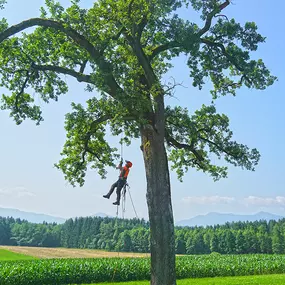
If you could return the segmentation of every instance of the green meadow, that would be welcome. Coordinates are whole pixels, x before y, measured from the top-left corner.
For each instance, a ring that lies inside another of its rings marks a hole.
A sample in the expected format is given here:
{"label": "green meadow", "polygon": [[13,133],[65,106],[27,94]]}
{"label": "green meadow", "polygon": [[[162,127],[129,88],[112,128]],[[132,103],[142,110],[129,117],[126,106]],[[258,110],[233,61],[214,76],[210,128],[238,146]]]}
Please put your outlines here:
{"label": "green meadow", "polygon": [[[281,285],[285,284],[285,274],[280,274],[278,275],[272,275],[250,276],[233,277],[211,278],[201,278],[178,280],[176,285],[242,285],[274,285]],[[96,285],[149,285],[149,281],[145,281],[141,282],[135,281],[137,282],[131,282],[109,283],[96,283]]]}
{"label": "green meadow", "polygon": [[22,254],[12,252],[8,250],[2,249],[0,249],[0,261],[18,260],[28,260],[35,259],[35,257],[30,256]]}

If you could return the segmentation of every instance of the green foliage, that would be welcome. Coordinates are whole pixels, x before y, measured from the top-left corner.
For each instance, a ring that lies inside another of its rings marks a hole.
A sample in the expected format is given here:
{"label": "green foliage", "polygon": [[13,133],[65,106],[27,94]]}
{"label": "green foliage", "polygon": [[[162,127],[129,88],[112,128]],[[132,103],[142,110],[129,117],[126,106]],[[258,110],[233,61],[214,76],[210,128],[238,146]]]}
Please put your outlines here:
{"label": "green foliage", "polygon": [[[90,283],[146,280],[150,280],[150,260],[146,258],[137,258],[133,259],[129,258],[102,258],[98,259],[46,259],[30,261],[4,262],[0,262],[0,283],[4,285],[24,285],[28,284],[32,285],[43,284],[75,284]],[[267,274],[278,274],[285,273],[283,264],[285,260],[283,255],[229,255],[225,256],[213,255],[195,256],[185,257],[177,257],[176,270],[178,279],[226,276],[256,275]]]}
{"label": "green foliage", "polygon": [[[109,218],[93,217],[70,219],[61,225],[42,223],[44,224],[36,224],[10,218],[0,218],[0,245],[11,245],[45,247],[55,247],[76,248],[99,249],[110,251],[127,252],[136,252],[145,253],[150,252],[150,234],[149,223],[143,220],[134,219],[129,220]],[[175,250],[177,254],[206,254],[210,253],[221,254],[255,254],[259,253],[268,254],[285,254],[284,242],[285,238],[285,230],[284,232],[285,219],[278,221],[240,222],[214,226],[205,227],[175,227]]]}
{"label": "green foliage", "polygon": [[284,237],[281,232],[280,227],[277,223],[273,228],[272,245],[272,249],[273,253],[279,254],[284,252]]}
{"label": "green foliage", "polygon": [[185,172],[191,167],[195,167],[204,172],[208,172],[216,180],[226,177],[227,173],[227,167],[223,166],[218,166],[212,163],[209,154],[215,154],[219,160],[222,158],[229,163],[250,170],[254,170],[254,166],[258,163],[260,156],[259,152],[255,149],[250,150],[247,146],[238,143],[232,140],[233,134],[229,127],[229,118],[224,114],[221,115],[216,113],[216,109],[214,105],[210,106],[203,105],[201,109],[196,111],[194,115],[190,117],[187,110],[180,107],[171,108],[166,107],[167,137],[168,143],[172,148],[169,149],[170,154],[169,159],[173,164],[171,169],[176,169],[178,177],[181,179]]}
{"label": "green foliage", "polygon": [[[88,106],[86,111],[82,105],[73,104],[73,113],[67,114],[65,128],[68,133],[67,141],[61,154],[66,157],[61,160],[56,166],[62,169],[66,175],[66,179],[70,178],[73,185],[77,183],[82,186],[84,182],[85,173],[88,163],[92,163],[91,168],[97,168],[99,174],[103,177],[105,177],[105,165],[114,166],[113,162],[114,158],[118,158],[119,154],[113,154],[116,149],[110,147],[105,138],[105,131],[106,123],[99,124],[94,128],[93,123],[100,118],[100,108],[103,107],[106,111],[105,115],[108,116],[111,112],[111,107],[112,103],[102,99],[98,101],[95,97],[87,102]],[[84,160],[81,160],[81,156],[83,156]]]}
{"label": "green foliage", "polygon": [[[68,134],[67,139],[61,154],[64,157],[56,166],[66,174],[65,178],[73,185],[78,184],[82,186],[84,183],[85,172],[88,166],[92,169],[97,169],[99,174],[102,178],[106,178],[105,166],[111,166],[115,167],[113,161],[118,159],[120,155],[117,148],[111,147],[105,138],[107,124],[106,120],[110,118],[110,131],[115,136],[124,131],[125,135],[122,139],[125,144],[130,144],[130,138],[137,138],[139,135],[139,131],[136,125],[131,121],[124,121],[124,117],[128,116],[127,112],[122,105],[111,98],[103,97],[99,99],[93,98],[87,101],[87,106],[86,110],[81,104],[72,104],[73,112],[66,115],[65,128]],[[105,116],[102,118],[102,113]]]}
{"label": "green foliage", "polygon": [[[2,109],[8,109],[17,124],[28,118],[40,123],[43,119],[40,107],[35,105],[34,93],[47,103],[51,100],[57,101],[61,95],[68,92],[68,86],[63,76],[68,75],[86,84],[86,91],[92,92],[96,90],[98,94],[88,101],[85,107],[74,103],[72,112],[66,115],[67,140],[62,153],[63,159],[55,165],[65,174],[65,178],[73,185],[83,185],[86,170],[90,167],[97,170],[102,179],[106,176],[106,167],[114,166],[114,162],[118,157],[117,149],[109,144],[105,137],[106,130],[110,129],[112,135],[117,136],[121,134],[127,144],[141,136],[140,132],[146,125],[150,125],[155,129],[158,122],[163,122],[166,118],[166,142],[169,148],[169,158],[180,179],[190,167],[208,173],[216,180],[227,176],[227,167],[224,162],[250,170],[254,169],[260,158],[259,152],[235,141],[229,127],[229,120],[226,115],[216,113],[215,106],[204,106],[193,115],[181,107],[166,107],[164,113],[159,111],[158,100],[171,93],[176,87],[163,84],[162,78],[173,64],[173,59],[185,53],[188,59],[189,74],[195,87],[202,88],[208,78],[213,83],[212,93],[213,99],[229,94],[236,95],[236,91],[243,86],[262,90],[274,83],[276,77],[272,76],[261,59],[253,60],[251,55],[265,39],[258,31],[257,26],[254,22],[248,22],[243,25],[225,17],[216,17],[231,1],[205,0],[103,0],[95,1],[93,6],[88,9],[80,8],[80,1],[72,1],[68,8],[53,0],[45,0],[45,7],[41,7],[41,18],[21,22],[19,30],[9,29],[5,18],[0,23],[0,85],[9,91],[2,98]],[[199,12],[204,23],[201,27],[196,23],[183,19],[179,16],[179,8],[193,9]],[[33,31],[16,36],[17,32],[35,26]],[[221,164],[216,164],[213,156],[222,159]],[[0,7],[6,1],[1,0]]]}
{"label": "green foliage", "polygon": [[4,8],[4,4],[8,3],[7,2],[6,0],[0,0],[0,9],[3,9]]}
{"label": "green foliage", "polygon": [[3,17],[0,21],[0,32],[1,32],[7,29],[8,27],[8,23],[6,19],[4,18]]}
{"label": "green foliage", "polygon": [[56,224],[46,224],[48,223],[38,224],[31,223],[18,219],[8,218],[4,218],[0,217],[0,245],[8,245],[31,246],[56,247],[60,245],[61,226]]}

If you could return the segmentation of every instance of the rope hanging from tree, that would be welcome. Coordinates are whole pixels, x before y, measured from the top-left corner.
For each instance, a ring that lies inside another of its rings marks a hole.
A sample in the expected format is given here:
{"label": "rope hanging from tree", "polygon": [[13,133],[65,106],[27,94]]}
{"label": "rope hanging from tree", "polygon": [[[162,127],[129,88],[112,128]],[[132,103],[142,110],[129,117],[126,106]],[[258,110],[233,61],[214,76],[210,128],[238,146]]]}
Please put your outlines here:
{"label": "rope hanging from tree", "polygon": [[[132,204],[133,209],[137,219],[139,219],[136,211],[135,206],[132,199],[130,191],[130,187],[128,183],[126,183],[123,188],[122,191],[122,197],[121,195],[122,203],[122,217],[124,220],[124,216],[126,211],[126,193],[128,189],[129,196]],[[123,161],[123,136],[121,133],[121,138],[120,142],[121,146],[121,154],[120,152],[121,157],[121,161]],[[117,205],[116,215],[116,219],[118,218],[119,210],[119,205]]]}

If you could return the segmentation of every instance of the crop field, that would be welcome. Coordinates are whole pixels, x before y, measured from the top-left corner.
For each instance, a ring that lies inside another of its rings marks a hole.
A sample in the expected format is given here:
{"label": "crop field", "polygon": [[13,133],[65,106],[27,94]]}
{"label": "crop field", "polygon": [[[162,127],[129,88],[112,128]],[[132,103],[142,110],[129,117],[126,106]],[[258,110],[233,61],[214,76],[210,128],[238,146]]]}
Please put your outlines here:
{"label": "crop field", "polygon": [[13,246],[0,246],[0,249],[5,249],[10,251],[21,254],[28,255],[39,258],[92,258],[115,257],[148,257],[151,255],[144,253],[145,254],[133,253],[127,253],[109,252],[101,250],[85,249],[80,249],[58,248],[51,248],[35,247]]}
{"label": "crop field", "polygon": [[[106,282],[118,282],[150,280],[150,258],[77,258],[75,259],[43,259],[0,262],[0,285],[21,285],[28,284],[32,285],[45,284],[82,284]],[[177,257],[177,279],[217,277],[256,275],[281,274],[285,273],[285,255],[202,255],[198,256],[183,256]],[[274,285],[279,283],[270,283]]]}

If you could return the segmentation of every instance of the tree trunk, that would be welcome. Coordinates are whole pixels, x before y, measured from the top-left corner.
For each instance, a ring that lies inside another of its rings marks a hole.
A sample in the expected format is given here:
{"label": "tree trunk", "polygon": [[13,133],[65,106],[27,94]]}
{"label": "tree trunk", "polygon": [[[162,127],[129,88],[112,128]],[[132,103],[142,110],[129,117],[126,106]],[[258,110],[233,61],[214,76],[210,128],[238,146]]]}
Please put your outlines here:
{"label": "tree trunk", "polygon": [[146,171],[147,189],[147,200],[150,224],[150,232],[151,242],[150,246],[151,252],[151,285],[176,285],[175,262],[175,249],[174,228],[172,206],[171,201],[170,182],[168,164],[164,141],[164,131],[158,132],[152,125],[148,125],[141,130],[142,146]]}

